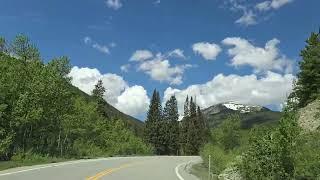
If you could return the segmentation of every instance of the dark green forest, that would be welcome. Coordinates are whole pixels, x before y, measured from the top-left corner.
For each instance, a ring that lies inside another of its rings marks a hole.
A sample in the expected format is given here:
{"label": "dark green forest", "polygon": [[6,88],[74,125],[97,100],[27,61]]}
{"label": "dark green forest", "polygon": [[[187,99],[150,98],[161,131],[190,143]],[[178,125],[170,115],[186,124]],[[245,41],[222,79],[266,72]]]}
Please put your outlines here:
{"label": "dark green forest", "polygon": [[209,135],[209,131],[208,126],[203,116],[199,106],[198,107],[192,97],[191,97],[189,102],[189,97],[186,98],[184,110],[184,115],[183,119],[179,122],[179,117],[177,103],[175,96],[173,96],[165,103],[165,107],[162,109],[159,93],[158,91],[154,90],[149,109],[146,122],[145,129],[145,141],[150,144],[154,146],[156,154],[163,155],[198,155],[201,147],[208,141]]}
{"label": "dark green forest", "polygon": [[68,76],[71,66],[67,57],[57,57],[45,63],[41,57],[40,53],[36,46],[24,35],[19,35],[11,42],[6,42],[5,38],[0,38],[0,160],[32,159],[32,157],[50,157],[73,158],[105,156],[141,154],[150,154],[154,151],[151,146],[144,143],[141,137],[142,133],[143,124],[135,119],[121,113],[113,108],[102,99],[102,95],[106,90],[100,88],[101,84],[97,84],[92,96],[87,95],[71,85],[71,80]]}

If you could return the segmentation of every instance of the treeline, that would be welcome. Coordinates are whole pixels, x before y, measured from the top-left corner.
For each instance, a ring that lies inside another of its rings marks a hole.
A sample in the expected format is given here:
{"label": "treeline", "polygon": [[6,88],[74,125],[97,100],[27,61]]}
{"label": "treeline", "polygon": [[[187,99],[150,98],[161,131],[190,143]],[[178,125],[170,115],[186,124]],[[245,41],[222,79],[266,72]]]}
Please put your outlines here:
{"label": "treeline", "polygon": [[28,155],[33,155],[61,157],[84,157],[103,156],[123,154],[145,154],[153,152],[151,146],[145,144],[142,139],[138,138],[129,130],[121,119],[114,119],[106,114],[104,109],[102,96],[105,90],[102,87],[101,81],[97,84],[92,97],[87,97],[70,83],[71,79],[68,76],[71,66],[67,57],[62,57],[56,58],[45,64],[41,59],[40,54],[36,46],[32,44],[26,36],[18,35],[12,43],[7,43],[4,38],[0,38],[0,160],[10,160],[14,155],[23,158]]}
{"label": "treeline", "polygon": [[147,116],[145,130],[145,141],[148,143],[153,145],[155,149],[155,153],[161,155],[197,155],[201,146],[205,144],[208,140],[209,132],[207,125],[202,115],[200,108],[192,98],[186,98],[184,109],[184,115],[183,119],[179,122],[179,117],[176,96],[172,96],[165,104],[165,106],[162,110],[162,107],[159,92],[154,90],[150,104],[149,110]]}
{"label": "treeline", "polygon": [[[212,161],[211,172],[229,179],[246,179],[250,180],[263,179],[279,179],[283,180],[300,179],[320,179],[320,129],[314,130],[301,130],[299,122],[299,112],[311,102],[319,100],[320,96],[320,33],[312,33],[308,39],[306,47],[301,52],[302,61],[299,62],[300,68],[295,86],[286,103],[286,106],[283,111],[282,117],[277,126],[261,126],[253,128],[248,132],[241,130],[228,135],[227,131],[224,130],[218,134],[219,129],[226,129],[224,127],[235,128],[234,124],[225,127],[226,123],[213,131],[213,139],[211,139],[211,143],[206,145],[201,154],[208,167],[208,156],[211,155]],[[319,113],[314,117],[309,117],[317,121],[320,117],[320,105],[317,109],[312,110]],[[232,148],[226,148],[224,141],[233,144]],[[216,141],[216,137],[223,137],[221,140]],[[232,135],[234,137],[232,142],[231,139]]]}

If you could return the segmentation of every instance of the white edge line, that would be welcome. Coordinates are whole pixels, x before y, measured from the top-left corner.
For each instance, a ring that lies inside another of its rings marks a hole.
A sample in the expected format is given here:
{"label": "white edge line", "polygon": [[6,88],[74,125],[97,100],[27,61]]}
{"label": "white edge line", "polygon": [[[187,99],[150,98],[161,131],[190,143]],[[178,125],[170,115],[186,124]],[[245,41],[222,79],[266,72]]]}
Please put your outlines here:
{"label": "white edge line", "polygon": [[42,166],[35,168],[28,169],[17,171],[10,172],[6,173],[0,174],[0,176],[3,176],[15,174],[25,172],[37,170],[46,168],[62,166],[66,165],[75,164],[86,162],[91,162],[107,160],[113,160],[125,158],[126,157],[118,157],[114,158],[104,158],[100,159],[84,160],[80,160],[71,162],[55,163],[47,165]]}
{"label": "white edge line", "polygon": [[179,179],[180,180],[184,180],[184,178],[180,175],[179,170],[180,166],[190,163],[188,161],[187,163],[185,162],[183,163],[182,163],[176,166],[175,168],[175,172],[177,176]]}

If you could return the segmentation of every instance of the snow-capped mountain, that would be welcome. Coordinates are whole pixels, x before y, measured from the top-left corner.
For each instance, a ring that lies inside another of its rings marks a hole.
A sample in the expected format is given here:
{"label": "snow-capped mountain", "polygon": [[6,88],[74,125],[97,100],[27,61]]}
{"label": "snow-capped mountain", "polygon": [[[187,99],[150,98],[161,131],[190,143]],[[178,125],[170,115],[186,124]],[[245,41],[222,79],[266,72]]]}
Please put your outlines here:
{"label": "snow-capped mountain", "polygon": [[227,103],[223,103],[217,104],[203,110],[203,113],[208,114],[215,114],[220,112],[224,110],[228,110],[237,111],[240,113],[245,113],[256,112],[268,110],[270,109],[257,105],[249,105],[232,102],[225,102]]}
{"label": "snow-capped mountain", "polygon": [[280,112],[276,112],[269,109],[265,107],[257,105],[254,105],[242,104],[234,102],[224,102],[226,103],[221,103],[214,105],[202,110],[202,113],[209,123],[210,127],[214,127],[218,125],[225,119],[230,115],[235,114],[237,114],[241,116],[243,126],[247,127],[251,127],[256,124],[259,124],[269,122],[274,122],[280,119]]}

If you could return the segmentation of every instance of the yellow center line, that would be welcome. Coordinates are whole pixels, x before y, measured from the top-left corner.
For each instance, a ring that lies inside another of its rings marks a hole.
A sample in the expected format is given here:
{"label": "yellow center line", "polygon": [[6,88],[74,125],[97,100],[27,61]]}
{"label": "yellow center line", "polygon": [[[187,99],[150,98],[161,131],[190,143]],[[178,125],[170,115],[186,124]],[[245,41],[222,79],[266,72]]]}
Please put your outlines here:
{"label": "yellow center line", "polygon": [[[109,168],[96,174],[96,175],[89,177],[86,178],[86,180],[98,180],[102,177],[106,175],[110,174],[119,170],[129,167],[139,164],[139,163],[127,163],[115,168]],[[139,162],[141,163],[143,162]]]}

